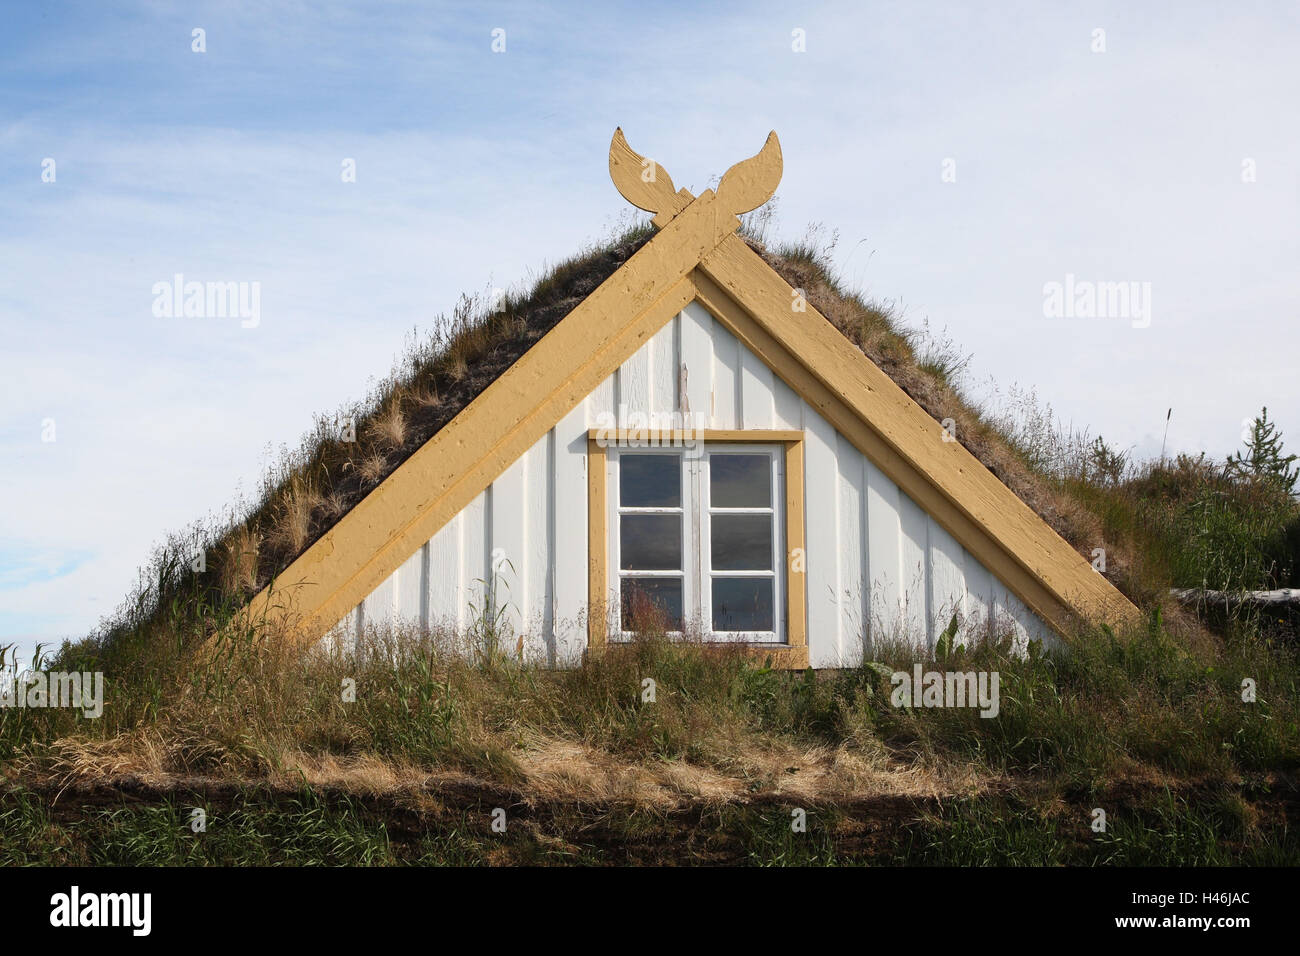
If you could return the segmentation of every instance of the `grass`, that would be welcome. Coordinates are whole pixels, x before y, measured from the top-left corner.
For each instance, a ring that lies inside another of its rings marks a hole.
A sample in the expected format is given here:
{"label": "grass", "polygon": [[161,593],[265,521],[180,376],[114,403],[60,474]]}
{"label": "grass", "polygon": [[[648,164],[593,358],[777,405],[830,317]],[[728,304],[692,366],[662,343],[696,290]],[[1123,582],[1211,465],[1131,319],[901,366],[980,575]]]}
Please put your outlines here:
{"label": "grass", "polygon": [[[1180,866],[1295,865],[1300,858],[1300,840],[1292,823],[1284,818],[1259,823],[1249,820],[1249,805],[1235,791],[1181,796],[1168,789],[1158,789],[1136,802],[1110,805],[1106,828],[1102,833],[1092,830],[1093,814],[1085,803],[1061,804],[1046,808],[1013,799],[960,800],[908,826],[891,862],[902,865],[983,866]],[[1108,801],[1103,798],[1096,802],[1103,808]]]}
{"label": "grass", "polygon": [[[109,673],[104,718],[89,722],[64,709],[0,712],[0,746],[10,788],[0,800],[1,831],[11,834],[4,851],[23,861],[258,863],[563,862],[962,863],[1300,862],[1288,818],[1300,802],[1300,656],[1295,645],[1244,627],[1204,648],[1190,649],[1155,616],[1141,633],[1080,633],[1071,652],[1019,656],[995,636],[923,661],[926,669],[998,671],[1003,689],[996,719],[965,709],[892,707],[888,672],[912,664],[906,648],[876,648],[871,664],[819,675],[770,670],[738,654],[702,654],[697,646],[655,635],[573,669],[553,670],[504,655],[476,655],[452,634],[373,633],[355,651],[292,655],[270,634],[229,640],[221,654],[200,657],[156,647],[155,680],[135,685]],[[487,822],[497,806],[532,822],[503,842]],[[175,795],[203,779],[229,787],[219,802],[201,792],[188,804]],[[192,806],[208,806],[211,824],[201,839],[187,829]],[[1095,806],[1110,807],[1111,830],[1092,835],[1086,817]],[[789,830],[794,808],[807,812],[806,833]],[[1243,678],[1255,681],[1257,701],[1242,701]],[[645,676],[656,681],[656,701],[641,699]],[[420,832],[432,843],[407,833],[390,846],[395,826]],[[143,805],[132,789],[141,785],[158,789]],[[355,681],[355,702],[340,691]]]}
{"label": "grass", "polygon": [[[297,794],[277,801],[249,790],[226,808],[168,801],[155,804],[84,808],[56,819],[45,801],[33,793],[11,793],[0,805],[0,826],[8,836],[0,848],[0,865],[176,866],[187,865],[259,866],[272,865],[375,865],[395,861],[383,822],[363,817],[357,804],[345,798],[329,804],[312,788],[304,788]],[[193,812],[200,808],[205,814],[202,833],[192,829]]]}
{"label": "grass", "polygon": [[[108,669],[105,716],[92,722],[67,709],[5,711],[0,718],[0,757],[29,760],[34,768],[58,769],[58,741],[75,739],[149,757],[145,770],[162,773],[220,772],[254,777],[284,771],[298,754],[317,761],[365,754],[418,766],[458,769],[510,784],[520,779],[515,754],[541,739],[566,740],[633,762],[674,760],[727,772],[739,745],[783,741],[794,747],[844,747],[876,759],[888,748],[920,760],[972,760],[989,772],[1068,775],[1076,783],[1141,768],[1188,776],[1300,770],[1300,672],[1295,645],[1246,628],[1195,653],[1158,621],[1142,633],[1121,637],[1104,630],[1079,636],[1070,652],[1022,658],[994,640],[954,649],[950,658],[923,661],[928,669],[999,672],[1001,708],[992,720],[964,708],[900,710],[890,705],[888,679],[870,665],[818,676],[769,670],[726,651],[704,655],[693,645],[649,637],[617,653],[572,669],[555,670],[502,655],[478,660],[455,634],[375,633],[354,652],[319,652],[300,659],[269,634],[243,643],[230,637],[218,656],[200,661],[165,647],[140,652],[154,662],[151,681],[135,680],[149,665],[125,666],[125,678],[94,657],[60,663],[60,669]],[[911,670],[911,651],[880,649],[873,655],[889,669]],[[649,675],[657,684],[656,703],[641,701],[642,680]],[[1253,680],[1258,700],[1248,705],[1241,700],[1242,680]],[[149,751],[145,743],[161,733],[171,749]],[[355,683],[355,702],[340,693],[346,681]]]}
{"label": "grass", "polygon": [[[193,866],[427,866],[675,864],[774,866],[883,865],[998,866],[1166,866],[1296,865],[1300,844],[1293,823],[1276,811],[1261,820],[1237,791],[1181,793],[1158,789],[1138,799],[1060,802],[1047,807],[997,795],[924,803],[905,816],[867,804],[845,808],[768,805],[656,813],[634,808],[607,810],[574,804],[507,815],[504,832],[492,826],[494,808],[488,802],[458,806],[427,802],[422,806],[390,804],[304,787],[293,793],[251,789],[218,803],[196,797],[103,806],[80,804],[52,809],[42,795],[20,791],[0,797],[0,865]],[[1106,831],[1093,831],[1091,802],[1111,806]],[[196,808],[205,811],[205,830],[196,833],[191,824]],[[791,826],[798,812],[804,813],[802,830]]]}

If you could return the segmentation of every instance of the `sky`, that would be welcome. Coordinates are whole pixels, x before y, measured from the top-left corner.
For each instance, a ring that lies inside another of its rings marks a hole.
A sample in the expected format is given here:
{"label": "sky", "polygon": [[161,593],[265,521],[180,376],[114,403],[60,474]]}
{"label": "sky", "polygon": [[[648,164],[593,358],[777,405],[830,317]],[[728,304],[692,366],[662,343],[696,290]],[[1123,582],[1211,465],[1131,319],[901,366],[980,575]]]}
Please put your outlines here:
{"label": "sky", "polygon": [[[463,293],[518,285],[627,222],[629,209],[607,177],[608,144],[614,127],[697,194],[777,130],[785,161],[772,234],[795,241],[814,223],[839,236],[833,259],[849,285],[958,342],[974,392],[1029,388],[1063,420],[1146,458],[1167,450],[1223,456],[1240,446],[1242,425],[1263,407],[1300,449],[1300,388],[1293,332],[1300,296],[1300,9],[1296,4],[1124,3],[585,4],[267,3],[6,3],[0,21],[0,645],[82,637],[125,598],[156,542],[254,492],[277,447],[296,444],[315,415],[361,397],[388,371],[411,329],[427,330]],[[161,315],[156,288],[180,275],[187,281],[257,283],[257,318]],[[1129,299],[1089,309],[1087,293],[1120,282]],[[1052,289],[1069,290],[1067,307],[1052,307]]]}

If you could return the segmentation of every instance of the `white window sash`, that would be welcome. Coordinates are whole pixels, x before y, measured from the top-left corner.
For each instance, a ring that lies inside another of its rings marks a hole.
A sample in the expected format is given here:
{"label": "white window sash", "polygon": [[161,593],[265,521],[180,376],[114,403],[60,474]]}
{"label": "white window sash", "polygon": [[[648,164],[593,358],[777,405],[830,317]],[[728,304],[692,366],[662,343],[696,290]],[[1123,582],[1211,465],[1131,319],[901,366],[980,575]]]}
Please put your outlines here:
{"label": "white window sash", "polygon": [[[709,640],[720,642],[781,644],[785,642],[783,551],[784,523],[782,519],[784,446],[769,444],[720,443],[704,446],[704,476],[701,481],[701,516],[709,519],[698,522],[701,530],[699,589],[701,593],[701,620]],[[769,570],[726,570],[713,568],[711,543],[712,519],[714,515],[749,515],[769,515],[772,523],[772,551]],[[709,484],[707,477],[710,459],[713,454],[757,454],[769,457],[771,505],[764,508],[713,507],[709,498]],[[712,582],[714,577],[767,579],[772,581],[773,595],[773,631],[734,631],[716,632],[712,630]]]}

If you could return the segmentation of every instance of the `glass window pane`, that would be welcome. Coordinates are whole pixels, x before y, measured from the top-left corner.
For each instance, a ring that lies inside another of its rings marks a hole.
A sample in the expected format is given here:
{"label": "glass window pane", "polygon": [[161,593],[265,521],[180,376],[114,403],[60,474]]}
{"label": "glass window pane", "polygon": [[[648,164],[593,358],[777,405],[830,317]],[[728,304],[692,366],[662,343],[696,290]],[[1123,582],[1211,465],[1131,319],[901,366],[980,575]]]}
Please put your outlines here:
{"label": "glass window pane", "polygon": [[619,504],[624,507],[681,507],[681,459],[679,455],[623,454],[619,460],[620,492]]}
{"label": "glass window pane", "polygon": [[768,507],[772,506],[771,475],[771,459],[768,455],[745,454],[713,454],[709,456],[710,478],[710,502],[713,507]]}
{"label": "glass window pane", "polygon": [[677,514],[632,514],[620,516],[620,568],[624,570],[682,570],[682,517]]}
{"label": "glass window pane", "polygon": [[621,588],[621,603],[622,629],[626,631],[643,630],[658,627],[673,631],[682,631],[682,580],[678,578],[623,578]]}
{"label": "glass window pane", "polygon": [[774,631],[773,582],[771,578],[715,578],[712,582],[712,630],[717,631]]}
{"label": "glass window pane", "polygon": [[772,514],[716,514],[711,517],[711,561],[713,570],[772,570]]}

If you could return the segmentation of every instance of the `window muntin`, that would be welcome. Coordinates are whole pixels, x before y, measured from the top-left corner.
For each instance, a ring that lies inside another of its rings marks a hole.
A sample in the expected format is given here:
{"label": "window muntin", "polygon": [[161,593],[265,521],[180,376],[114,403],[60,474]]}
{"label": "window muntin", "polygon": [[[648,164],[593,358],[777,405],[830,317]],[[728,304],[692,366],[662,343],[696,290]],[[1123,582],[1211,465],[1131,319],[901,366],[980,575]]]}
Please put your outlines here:
{"label": "window muntin", "polygon": [[665,614],[673,631],[698,621],[707,640],[780,643],[784,641],[782,540],[784,525],[782,490],[784,446],[777,444],[740,445],[728,443],[693,451],[620,449],[609,455],[613,473],[611,556],[617,568],[621,629],[628,638],[631,617],[641,602],[651,602]]}

